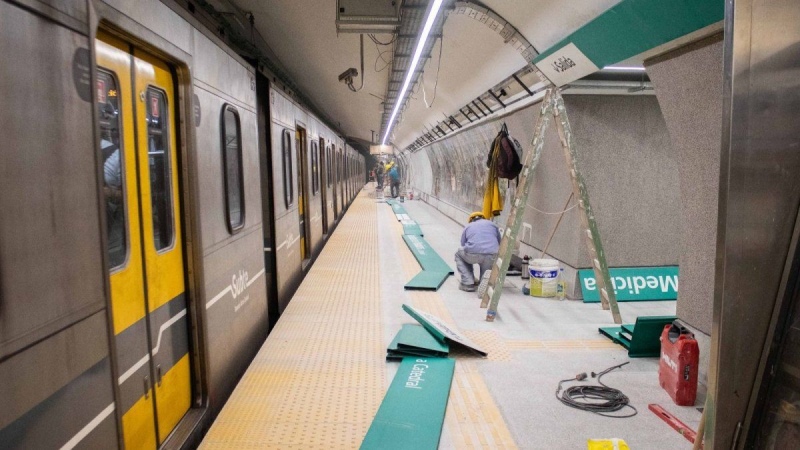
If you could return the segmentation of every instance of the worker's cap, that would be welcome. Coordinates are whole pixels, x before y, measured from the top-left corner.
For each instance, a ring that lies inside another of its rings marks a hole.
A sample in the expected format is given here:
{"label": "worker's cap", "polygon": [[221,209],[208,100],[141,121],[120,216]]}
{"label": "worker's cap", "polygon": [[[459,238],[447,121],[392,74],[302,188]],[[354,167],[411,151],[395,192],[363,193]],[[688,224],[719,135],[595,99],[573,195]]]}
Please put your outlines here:
{"label": "worker's cap", "polygon": [[474,212],[469,215],[468,222],[471,222],[478,218],[483,219],[485,219],[485,217],[483,213],[481,212]]}

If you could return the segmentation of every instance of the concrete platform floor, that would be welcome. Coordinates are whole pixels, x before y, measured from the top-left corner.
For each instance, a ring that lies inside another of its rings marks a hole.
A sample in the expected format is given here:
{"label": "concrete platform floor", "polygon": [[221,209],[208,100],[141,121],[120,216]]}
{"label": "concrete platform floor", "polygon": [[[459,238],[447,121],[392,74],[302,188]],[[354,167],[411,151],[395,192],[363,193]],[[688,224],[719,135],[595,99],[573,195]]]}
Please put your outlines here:
{"label": "concrete platform floor", "polygon": [[[499,442],[468,442],[454,436],[464,432],[462,417],[450,407],[455,405],[453,394],[458,394],[459,367],[467,364],[475,385],[484,387],[516,447],[524,449],[585,449],[589,438],[623,438],[632,449],[692,448],[691,444],[648,409],[650,403],[659,404],[696,431],[701,415],[696,407],[702,406],[704,398],[701,392],[695,407],[677,407],[658,383],[658,358],[627,358],[627,352],[598,333],[598,327],[614,325],[610,312],[602,310],[600,304],[585,304],[581,301],[540,299],[523,295],[520,289],[523,282],[519,277],[508,277],[495,322],[485,322],[485,313],[476,294],[459,291],[457,276],[450,277],[435,295],[403,291],[403,284],[420,269],[414,268],[403,276],[400,266],[409,253],[399,236],[401,232],[388,205],[379,204],[377,209],[381,260],[382,296],[386,325],[384,338],[387,346],[400,324],[412,322],[399,309],[402,303],[414,303],[421,296],[437,296],[446,310],[429,312],[442,315],[475,341],[490,349],[488,359],[472,358],[459,359],[440,448],[486,448],[498,446]],[[582,372],[597,372],[626,361],[631,363],[604,376],[604,383],[622,390],[639,412],[634,418],[614,419],[568,408],[554,397],[559,380],[571,378]],[[411,217],[419,223],[429,244],[455,269],[454,257],[463,227],[422,201],[406,201],[403,205]],[[675,302],[621,302],[620,308],[624,323],[633,322],[640,315],[675,315]]]}

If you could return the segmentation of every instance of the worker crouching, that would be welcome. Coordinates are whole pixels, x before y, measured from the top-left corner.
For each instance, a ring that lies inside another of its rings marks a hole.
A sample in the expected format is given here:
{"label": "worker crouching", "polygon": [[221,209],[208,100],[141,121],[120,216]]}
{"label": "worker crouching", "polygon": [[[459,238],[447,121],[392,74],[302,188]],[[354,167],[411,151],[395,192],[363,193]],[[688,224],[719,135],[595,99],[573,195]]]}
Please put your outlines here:
{"label": "worker crouching", "polygon": [[486,270],[491,270],[491,266],[497,255],[501,236],[498,228],[493,222],[486,220],[483,213],[475,212],[469,215],[468,223],[461,236],[461,248],[455,253],[455,261],[461,279],[459,289],[470,292],[477,290],[478,282],[474,276],[474,265],[479,265],[481,277]]}

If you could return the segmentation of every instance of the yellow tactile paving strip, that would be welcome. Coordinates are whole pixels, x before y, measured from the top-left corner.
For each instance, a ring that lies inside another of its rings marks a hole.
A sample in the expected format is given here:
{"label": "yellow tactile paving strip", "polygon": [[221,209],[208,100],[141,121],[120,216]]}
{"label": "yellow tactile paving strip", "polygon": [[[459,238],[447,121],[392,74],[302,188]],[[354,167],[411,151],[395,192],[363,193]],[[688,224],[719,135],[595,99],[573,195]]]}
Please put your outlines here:
{"label": "yellow tactile paving strip", "polygon": [[[466,449],[482,448],[503,449],[513,449],[517,448],[509,430],[482,377],[477,368],[474,355],[461,349],[450,352],[456,359],[456,365],[445,417],[445,426],[451,443],[441,443],[449,448]],[[438,292],[424,291],[407,291],[413,306],[430,313],[451,324],[455,323]],[[510,352],[495,332],[473,332],[463,329],[462,332],[488,352],[488,359],[494,361],[508,361],[511,357]],[[419,272],[420,267],[402,239],[402,225],[396,221],[392,234],[400,251],[402,269],[407,281]],[[476,309],[480,303],[476,297]],[[390,208],[383,209],[391,214]]]}
{"label": "yellow tactile paving strip", "polygon": [[330,239],[274,329],[254,360],[202,443],[202,449],[294,448],[358,448],[383,398],[387,385],[385,370],[385,349],[382,340],[379,261],[375,202],[362,193],[354,202]]}
{"label": "yellow tactile paving strip", "polygon": [[511,350],[599,350],[618,349],[622,351],[621,347],[609,340],[546,340],[524,341],[514,341],[510,340],[505,343]]}

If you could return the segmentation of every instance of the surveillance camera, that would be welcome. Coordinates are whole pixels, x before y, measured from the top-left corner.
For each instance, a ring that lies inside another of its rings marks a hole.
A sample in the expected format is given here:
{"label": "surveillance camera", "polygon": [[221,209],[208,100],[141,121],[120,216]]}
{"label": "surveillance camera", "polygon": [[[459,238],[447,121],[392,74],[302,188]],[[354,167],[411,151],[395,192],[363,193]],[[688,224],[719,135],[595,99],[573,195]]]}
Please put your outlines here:
{"label": "surveillance camera", "polygon": [[339,75],[338,79],[340,82],[351,83],[354,77],[358,76],[358,70],[354,68],[350,68],[346,70],[346,71]]}

